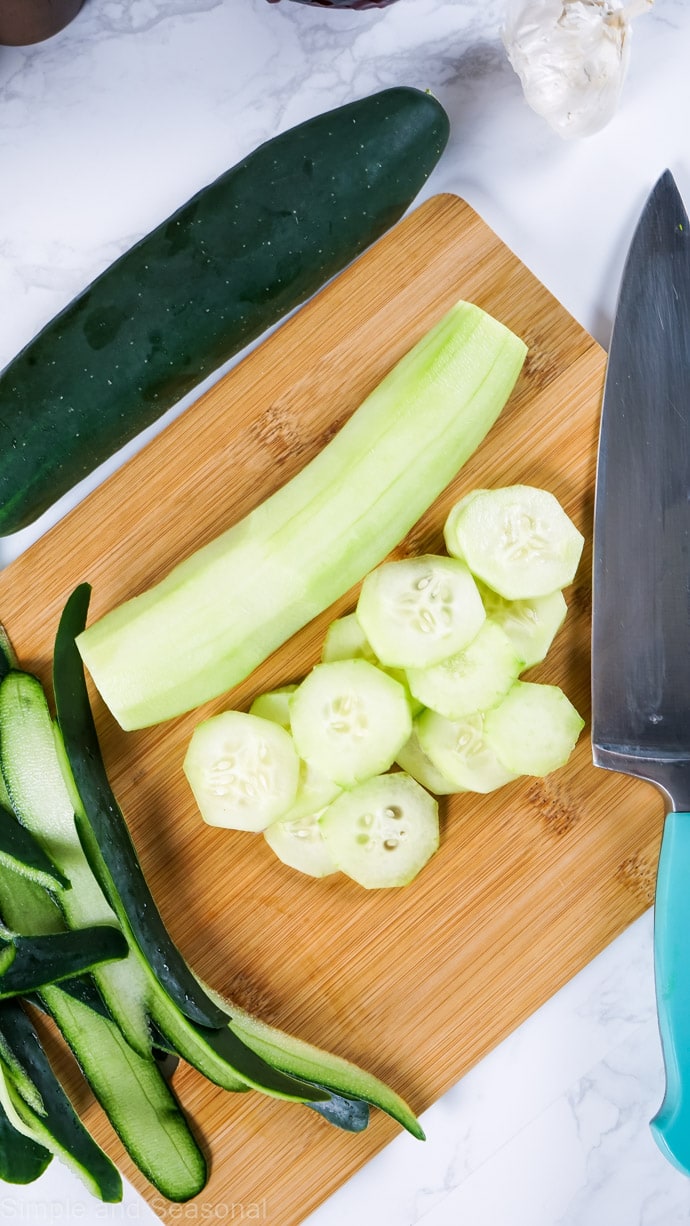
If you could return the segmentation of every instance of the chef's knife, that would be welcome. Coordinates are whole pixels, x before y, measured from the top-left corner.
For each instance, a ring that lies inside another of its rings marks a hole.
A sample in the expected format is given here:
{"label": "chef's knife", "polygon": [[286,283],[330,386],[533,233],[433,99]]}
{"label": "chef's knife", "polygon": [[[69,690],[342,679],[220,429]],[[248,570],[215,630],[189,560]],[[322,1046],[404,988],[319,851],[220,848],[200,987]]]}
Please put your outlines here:
{"label": "chef's knife", "polygon": [[666,1077],[665,1096],[651,1127],[660,1148],[679,1169],[690,1175],[690,742],[690,227],[673,175],[666,171],[653,189],[640,218],[625,265],[607,365],[597,473],[594,540],[592,678],[594,764],[650,781],[662,792],[666,810],[656,886],[654,948],[657,1006]]}

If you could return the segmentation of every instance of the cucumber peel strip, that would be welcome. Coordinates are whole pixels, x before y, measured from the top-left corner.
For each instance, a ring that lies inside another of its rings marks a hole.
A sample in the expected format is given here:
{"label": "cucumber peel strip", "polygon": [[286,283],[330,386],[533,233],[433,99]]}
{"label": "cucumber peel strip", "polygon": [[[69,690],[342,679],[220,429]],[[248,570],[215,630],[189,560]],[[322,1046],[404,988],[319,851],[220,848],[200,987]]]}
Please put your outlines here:
{"label": "cucumber peel strip", "polygon": [[23,1098],[20,1085],[15,1084],[11,1069],[3,1067],[0,1071],[0,1098],[11,1123],[15,1128],[63,1159],[99,1199],[108,1203],[118,1203],[122,1198],[122,1180],[115,1166],[93,1139],[81,1122],[53,1071],[30,1019],[18,1003],[5,1001],[0,1007],[0,1030],[6,1044],[39,1093],[44,1105],[44,1112],[39,1116]]}
{"label": "cucumber peel strip", "polygon": [[64,889],[69,888],[69,882],[52,861],[29,830],[20,824],[0,798],[0,866],[18,872],[49,890],[59,886]]}
{"label": "cucumber peel strip", "polygon": [[[207,1179],[206,1162],[174,1095],[151,1052],[142,1057],[124,1039],[92,977],[85,975],[43,988],[41,994],[33,994],[30,1002],[51,1016],[77,1060],[88,1083],[131,1158],[156,1189],[170,1201],[186,1200],[201,1192]],[[32,932],[64,931],[65,920],[51,896],[35,884],[15,873],[0,874],[0,911],[15,928],[22,926]],[[40,1095],[15,1059],[14,1080],[26,1101],[32,1101],[39,1113],[44,1110]],[[18,1077],[25,1078],[20,1088]],[[3,1052],[0,1034],[0,1057]]]}
{"label": "cucumber peel strip", "polygon": [[128,952],[127,942],[118,928],[105,925],[94,925],[65,932],[26,936],[0,928],[0,1000],[36,991],[47,985],[77,975],[103,963],[125,957]]}
{"label": "cucumber peel strip", "polygon": [[121,921],[124,914],[131,936],[152,969],[183,1013],[196,1023],[212,1029],[223,1027],[225,1020],[223,1011],[210,1000],[169,935],[148,886],[125,821],[110,787],[102,758],[79,655],[74,644],[75,635],[85,624],[91,588],[86,584],[77,587],[65,606],[55,641],[53,668],[53,685],[58,722],[81,810],[75,816],[79,836],[93,872],[113,910]]}
{"label": "cucumber peel strip", "polygon": [[[75,588],[63,611],[55,641],[53,685],[59,726],[72,779],[76,827],[87,860],[130,943],[136,946],[154,981],[149,1004],[154,1021],[181,1054],[207,1075],[206,1058],[216,1065],[217,1082],[229,1089],[238,1089],[237,1081],[275,1096],[305,1102],[329,1101],[327,1090],[298,1080],[271,1066],[228,1027],[229,1016],[198,981],[169,936],[147,884],[124,817],[110,787],[91,710],[82,662],[74,640],[85,624],[91,589],[87,583]],[[198,1014],[215,1019],[212,1024],[199,1022]],[[201,1068],[194,1057],[201,1044]],[[191,997],[198,1008],[189,1009]],[[179,1044],[173,1030],[182,1036]]]}
{"label": "cucumber peel strip", "polygon": [[394,1118],[418,1140],[426,1140],[422,1126],[405,1101],[383,1082],[351,1062],[294,1037],[256,1018],[233,1004],[231,1027],[263,1057],[289,1073],[318,1081],[327,1089],[344,1097],[350,1096],[378,1107]]}
{"label": "cucumber peel strip", "polygon": [[[43,1146],[16,1128],[12,1123],[0,1100],[0,1181],[19,1185],[27,1185],[34,1182],[45,1171],[52,1160],[53,1155]],[[0,1067],[0,1079],[5,1079]]]}

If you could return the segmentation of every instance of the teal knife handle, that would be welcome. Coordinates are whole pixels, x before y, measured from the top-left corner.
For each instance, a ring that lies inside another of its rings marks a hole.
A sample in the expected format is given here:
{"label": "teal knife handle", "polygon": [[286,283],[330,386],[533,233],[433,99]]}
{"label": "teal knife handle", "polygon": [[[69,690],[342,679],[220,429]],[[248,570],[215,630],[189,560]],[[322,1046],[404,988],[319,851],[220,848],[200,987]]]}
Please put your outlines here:
{"label": "teal knife handle", "polygon": [[655,1139],[665,1156],[686,1175],[690,1175],[690,813],[669,812],[665,819],[658,869],[654,918],[654,950],[657,1010],[666,1077],[666,1087],[662,1105],[650,1125]]}

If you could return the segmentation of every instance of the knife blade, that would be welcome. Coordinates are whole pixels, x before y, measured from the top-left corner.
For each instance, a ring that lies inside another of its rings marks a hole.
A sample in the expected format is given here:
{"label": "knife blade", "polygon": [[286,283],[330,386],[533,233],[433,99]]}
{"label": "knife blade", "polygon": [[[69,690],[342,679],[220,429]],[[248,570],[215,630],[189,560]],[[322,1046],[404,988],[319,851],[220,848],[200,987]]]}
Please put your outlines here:
{"label": "knife blade", "polygon": [[662,1103],[650,1126],[661,1151],[683,1172],[690,1175],[690,746],[690,224],[673,176],[666,170],[652,190],[638,222],[624,267],[607,364],[598,453],[594,529],[592,652],[592,752],[595,765],[647,780],[661,791],[666,807],[656,886],[654,925],[654,959],[657,1008],[666,1082]]}

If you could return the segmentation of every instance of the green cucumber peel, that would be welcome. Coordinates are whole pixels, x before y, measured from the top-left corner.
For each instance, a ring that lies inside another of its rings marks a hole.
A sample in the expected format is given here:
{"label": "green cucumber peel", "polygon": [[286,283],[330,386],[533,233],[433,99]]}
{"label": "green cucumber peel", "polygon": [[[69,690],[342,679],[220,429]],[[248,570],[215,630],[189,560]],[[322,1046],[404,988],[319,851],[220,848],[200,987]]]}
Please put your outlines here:
{"label": "green cucumber peel", "polygon": [[[88,1083],[128,1153],[150,1182],[170,1200],[186,1200],[200,1192],[206,1181],[206,1164],[184,1115],[150,1051],[141,1056],[125,1039],[113,1020],[91,975],[84,975],[56,985],[45,986],[40,994],[31,994],[31,1002],[52,1017],[79,1064]],[[33,934],[65,931],[65,919],[52,898],[38,886],[15,873],[0,873],[0,911],[7,922]],[[40,1097],[34,1100],[35,1110],[43,1109]],[[24,1098],[29,1101],[27,1089],[34,1088],[24,1083]],[[15,1080],[22,1069],[15,1069]]]}
{"label": "green cucumber peel", "polygon": [[[18,1185],[27,1185],[34,1182],[45,1171],[52,1160],[53,1155],[43,1146],[24,1133],[18,1130],[12,1123],[0,1100],[0,1181]],[[0,1067],[0,1080],[4,1076]]]}
{"label": "green cucumber peel", "polygon": [[124,958],[128,952],[127,942],[119,929],[104,925],[94,925],[84,929],[30,936],[0,930],[0,1000],[36,991],[48,984],[68,979],[103,963]]}
{"label": "green cucumber peel", "polygon": [[425,1135],[418,1120],[406,1102],[386,1084],[346,1059],[334,1055],[265,1023],[233,1004],[231,1027],[267,1059],[297,1076],[314,1079],[332,1093],[366,1102],[381,1109],[395,1119],[418,1140],[425,1140]]}
{"label": "green cucumber peel", "polygon": [[123,816],[109,784],[91,711],[83,670],[74,640],[85,623],[91,588],[85,584],[76,588],[65,606],[56,636],[53,667],[53,685],[58,722],[81,810],[75,816],[79,836],[93,872],[111,906],[122,922],[123,915],[132,937],[154,973],[181,1010],[193,1021],[210,1028],[220,1028],[225,1022],[223,1011],[211,1002],[172,941],[152,896]]}
{"label": "green cucumber peel", "polygon": [[238,1081],[272,1095],[300,1101],[328,1101],[328,1092],[286,1075],[269,1065],[228,1028],[229,1017],[199,983],[168,934],[146,882],[123,815],[110,787],[90,706],[83,665],[74,640],[85,624],[90,596],[90,585],[84,584],[76,588],[66,603],[57,633],[54,656],[54,692],[59,725],[76,796],[80,800],[75,817],[77,831],[88,862],[115,913],[128,940],[145,963],[151,981],[148,1005],[153,1019],[178,1052],[207,1075],[206,1062],[229,1082],[228,1088],[238,1089]]}
{"label": "green cucumber peel", "polygon": [[3,1104],[12,1124],[62,1159],[86,1184],[93,1194],[106,1203],[116,1203],[122,1199],[122,1182],[118,1170],[93,1139],[81,1122],[53,1071],[30,1020],[20,1005],[12,1001],[4,1001],[0,1006],[0,1032],[17,1060],[40,1094],[44,1110],[40,1115],[23,1099],[20,1086],[15,1085],[10,1069],[2,1079],[5,1091]]}
{"label": "green cucumber peel", "polygon": [[58,886],[64,889],[69,888],[69,881],[54,863],[31,833],[17,821],[14,815],[0,797],[0,866],[19,872],[49,890]]}

